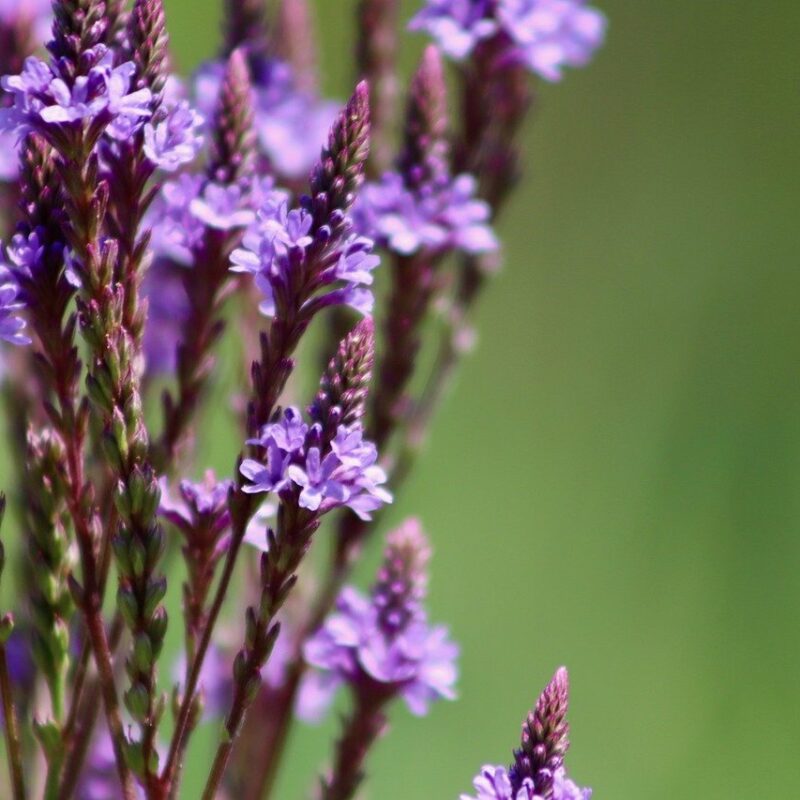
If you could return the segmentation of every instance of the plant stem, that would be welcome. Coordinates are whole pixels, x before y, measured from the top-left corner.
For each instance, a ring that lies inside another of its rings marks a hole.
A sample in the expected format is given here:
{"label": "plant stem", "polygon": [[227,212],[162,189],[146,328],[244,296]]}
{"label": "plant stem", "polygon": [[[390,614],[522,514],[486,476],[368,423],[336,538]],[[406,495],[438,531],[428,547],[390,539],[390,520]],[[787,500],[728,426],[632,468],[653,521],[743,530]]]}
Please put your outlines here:
{"label": "plant stem", "polygon": [[177,718],[166,763],[162,772],[161,781],[169,790],[174,780],[187,731],[193,700],[203,663],[213,632],[234,572],[236,559],[243,540],[244,532],[243,527],[240,534],[236,532],[232,538],[221,577],[194,657]]}
{"label": "plant stem", "polygon": [[26,796],[22,765],[22,754],[18,723],[13,702],[11,683],[8,667],[5,643],[0,645],[0,691],[2,698],[5,725],[6,751],[12,782],[14,800],[25,800]]}
{"label": "plant stem", "polygon": [[364,777],[363,767],[369,750],[376,740],[385,732],[387,725],[386,719],[381,709],[387,698],[377,697],[373,699],[356,697],[354,710],[344,723],[343,734],[336,747],[336,756],[329,780],[324,781],[320,795],[320,800],[350,800],[355,794]]}
{"label": "plant stem", "polygon": [[[96,675],[90,684],[87,680],[89,659],[91,652],[91,643],[85,642],[78,664],[70,710],[64,730],[62,734],[69,752],[66,762],[66,770],[62,776],[58,796],[59,800],[67,800],[72,796],[83,766],[100,709],[94,698],[98,681]],[[121,641],[124,627],[121,615],[116,613],[109,632],[109,647],[112,654],[116,652]],[[88,694],[82,708],[80,701],[88,690]],[[83,664],[82,677],[79,684],[78,672]]]}

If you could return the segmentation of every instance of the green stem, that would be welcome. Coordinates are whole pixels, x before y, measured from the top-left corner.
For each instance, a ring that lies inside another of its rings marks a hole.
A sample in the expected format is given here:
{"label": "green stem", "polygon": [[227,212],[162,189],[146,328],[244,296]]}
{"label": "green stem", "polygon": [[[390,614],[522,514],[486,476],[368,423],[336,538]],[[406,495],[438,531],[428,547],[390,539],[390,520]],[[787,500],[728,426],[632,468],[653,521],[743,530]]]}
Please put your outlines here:
{"label": "green stem", "polygon": [[26,796],[22,765],[22,754],[18,722],[13,702],[10,677],[8,667],[5,644],[0,644],[0,693],[2,693],[2,700],[4,713],[6,745],[7,755],[12,782],[14,800],[25,800]]}

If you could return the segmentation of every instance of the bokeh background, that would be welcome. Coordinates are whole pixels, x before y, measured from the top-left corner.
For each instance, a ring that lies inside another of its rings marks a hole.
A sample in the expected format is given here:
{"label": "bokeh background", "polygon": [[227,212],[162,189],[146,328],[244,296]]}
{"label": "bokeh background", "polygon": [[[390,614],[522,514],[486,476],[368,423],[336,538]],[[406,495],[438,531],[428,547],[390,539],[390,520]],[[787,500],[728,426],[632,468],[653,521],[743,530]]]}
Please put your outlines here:
{"label": "bokeh background", "polygon": [[[438,705],[424,721],[396,708],[390,736],[374,751],[365,796],[387,800],[458,797],[482,763],[508,761],[524,715],[557,665],[568,664],[573,684],[571,772],[601,800],[794,796],[800,783],[800,494],[800,292],[798,198],[800,183],[800,5],[789,0],[755,4],[749,0],[596,0],[611,21],[607,44],[590,68],[570,72],[560,85],[541,87],[537,111],[522,135],[528,174],[499,225],[506,247],[505,267],[488,288],[478,314],[479,341],[438,418],[428,450],[389,522],[413,512],[422,518],[435,546],[431,599],[432,617],[448,622],[463,648],[459,702]],[[317,0],[324,92],[343,99],[351,87],[353,0]],[[216,0],[166,0],[172,38],[182,71],[216,51],[219,25]],[[336,727],[296,728],[277,798],[306,797]],[[223,415],[210,416],[203,459],[226,472],[232,459]],[[197,798],[215,731],[205,729],[193,749],[185,798]],[[403,61],[408,72],[425,41],[417,35],[405,39]]]}

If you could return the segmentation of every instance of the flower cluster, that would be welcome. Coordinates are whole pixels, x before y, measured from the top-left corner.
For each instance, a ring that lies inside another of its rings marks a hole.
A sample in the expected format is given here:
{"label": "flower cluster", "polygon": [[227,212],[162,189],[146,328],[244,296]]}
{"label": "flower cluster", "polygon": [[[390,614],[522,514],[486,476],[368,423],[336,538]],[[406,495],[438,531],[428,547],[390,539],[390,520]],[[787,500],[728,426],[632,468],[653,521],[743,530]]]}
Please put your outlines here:
{"label": "flower cluster", "polygon": [[488,222],[490,211],[488,204],[476,197],[476,181],[471,175],[463,174],[445,181],[425,183],[414,189],[409,189],[401,174],[388,171],[379,182],[366,184],[353,211],[357,228],[382,246],[402,255],[410,255],[423,249],[437,253],[460,251],[473,254],[491,252],[498,248],[498,242]]}
{"label": "flower cluster", "polygon": [[[279,59],[253,54],[249,60],[252,83],[252,104],[260,151],[275,172],[286,180],[305,177],[317,158],[339,106],[335,101],[322,101],[312,93],[298,88],[290,66]],[[194,81],[194,92],[201,112],[212,108],[220,88],[224,66],[219,60],[205,63],[198,71]]]}
{"label": "flower cluster", "polygon": [[179,483],[178,496],[171,496],[166,481],[162,480],[162,492],[159,513],[186,535],[193,535],[198,531],[203,531],[216,540],[230,526],[230,518],[227,504],[228,494],[233,485],[232,481],[228,480],[219,481],[212,470],[208,470],[201,481],[196,483],[188,480],[183,480]]}
{"label": "flower cluster", "polygon": [[265,177],[234,184],[224,185],[196,173],[184,173],[164,183],[147,217],[152,233],[152,248],[157,257],[163,257],[177,264],[191,267],[195,260],[195,251],[200,245],[207,229],[229,231],[246,228],[256,220],[255,208],[259,206],[272,208],[288,199],[288,194],[283,190],[276,188],[272,177]]}
{"label": "flower cluster", "polygon": [[[543,800],[542,796],[536,792],[533,782],[529,779],[525,779],[520,787],[515,792],[509,774],[503,766],[485,765],[473,783],[476,795],[461,794],[461,800]],[[591,789],[580,787],[567,777],[563,768],[555,772],[551,800],[590,800],[592,793]]]}
{"label": "flower cluster", "polygon": [[92,64],[85,74],[76,76],[71,79],[60,74],[57,61],[50,64],[32,56],[26,59],[22,73],[3,77],[0,83],[5,90],[13,95],[14,105],[0,111],[0,128],[14,131],[20,136],[32,130],[51,136],[59,127],[85,123],[95,123],[113,139],[126,139],[151,116],[151,91],[146,88],[135,89],[132,82],[137,69],[131,61],[116,65],[114,52],[101,43],[84,54],[85,63]]}
{"label": "flower cluster", "polygon": [[[43,45],[47,38],[52,19],[52,9],[50,0],[32,0],[22,3],[17,0],[0,0],[0,40],[3,44],[3,51],[0,55],[0,72],[5,73],[19,72],[25,59],[32,54]],[[19,158],[16,134],[12,131],[0,131],[0,181],[9,182],[17,178],[19,173]],[[0,93],[0,106],[6,106],[12,103],[13,99],[5,93]]]}
{"label": "flower cluster", "polygon": [[152,121],[145,124],[143,151],[150,162],[155,166],[167,172],[173,172],[194,161],[200,151],[204,142],[202,131],[204,119],[186,100],[179,100]]}
{"label": "flower cluster", "polygon": [[[257,285],[263,294],[261,312],[268,316],[274,316],[276,309],[276,297],[286,297],[294,276],[301,268],[311,249],[330,237],[330,230],[327,226],[315,234],[312,230],[313,215],[304,207],[289,209],[283,192],[272,192],[257,213],[257,221],[245,234],[242,247],[233,252],[231,262],[233,271],[254,274]],[[322,289],[327,289],[323,296],[305,301],[305,308],[317,310],[327,305],[349,305],[364,315],[370,313],[373,305],[372,292],[364,287],[372,284],[372,271],[381,260],[372,253],[373,241],[365,236],[349,234],[321,268],[315,272],[313,284],[307,287],[310,294]]]}
{"label": "flower cluster", "polygon": [[23,333],[26,326],[25,321],[17,314],[24,306],[19,300],[19,290],[13,275],[5,267],[0,267],[0,339],[15,345],[23,345],[31,343],[31,339]]}
{"label": "flower cluster", "polygon": [[240,468],[242,474],[249,482],[242,489],[248,493],[281,493],[294,487],[299,491],[298,503],[300,507],[321,513],[343,506],[349,508],[361,518],[369,519],[372,512],[391,500],[391,496],[383,487],[387,475],[377,463],[377,450],[372,443],[364,439],[361,422],[339,426],[335,436],[327,446],[323,445],[321,423],[306,424],[299,409],[288,407],[278,421],[264,426],[259,438],[247,443],[264,448],[265,462],[245,458]]}
{"label": "flower cluster", "polygon": [[305,658],[314,669],[304,681],[298,712],[307,720],[317,720],[329,706],[338,687],[346,683],[358,694],[400,696],[414,715],[425,715],[432,701],[455,698],[457,646],[450,640],[446,626],[430,626],[423,604],[427,579],[426,564],[430,551],[418,522],[411,519],[389,536],[382,567],[370,596],[366,597],[352,587],[346,588],[338,598],[335,611],[316,634],[305,644]]}
{"label": "flower cluster", "polygon": [[530,71],[548,81],[559,81],[564,67],[579,67],[586,64],[603,41],[606,25],[604,16],[582,0],[427,0],[427,5],[411,20],[410,29],[427,31],[448,55],[457,60],[465,59],[481,42],[500,36],[507,42],[507,56],[526,65]]}

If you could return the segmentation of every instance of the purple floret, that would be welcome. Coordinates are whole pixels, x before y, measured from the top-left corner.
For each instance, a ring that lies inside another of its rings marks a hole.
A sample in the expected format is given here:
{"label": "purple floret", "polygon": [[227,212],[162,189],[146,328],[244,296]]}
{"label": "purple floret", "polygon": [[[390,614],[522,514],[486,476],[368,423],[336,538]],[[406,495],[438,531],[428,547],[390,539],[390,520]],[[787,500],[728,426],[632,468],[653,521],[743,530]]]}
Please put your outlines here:
{"label": "purple floret", "polygon": [[[514,793],[510,776],[506,769],[502,766],[485,765],[475,778],[473,784],[476,795],[462,794],[460,800],[544,800],[541,796],[537,794],[532,779],[526,778],[516,793]],[[562,767],[553,774],[552,800],[590,800],[592,793],[592,789],[579,787],[567,777]]]}
{"label": "purple floret", "polygon": [[48,134],[52,128],[86,122],[101,122],[110,138],[126,139],[151,115],[152,95],[148,88],[133,89],[132,82],[137,69],[131,61],[114,67],[114,54],[101,44],[84,53],[85,60],[95,62],[86,75],[79,75],[69,84],[47,63],[34,57],[27,58],[21,74],[4,76],[0,83],[5,90],[13,95],[15,105],[2,111],[0,126],[5,130],[13,130],[20,136],[32,130]]}
{"label": "purple floret", "polygon": [[[112,740],[107,728],[104,724],[99,726],[91,743],[85,766],[78,781],[74,796],[78,798],[90,798],[100,800],[123,800],[123,793],[120,782]],[[143,800],[144,793],[141,787],[137,786],[135,791],[137,800]]]}
{"label": "purple floret", "polygon": [[493,3],[489,0],[427,0],[427,4],[411,21],[408,27],[412,30],[424,30],[434,38],[445,53],[455,60],[461,60],[471,53],[477,43],[495,34],[498,28],[497,23],[492,14]]}
{"label": "purple floret", "polygon": [[43,44],[49,35],[52,22],[52,0],[0,0],[0,28],[28,32],[36,44]]}
{"label": "purple floret", "polygon": [[411,20],[411,30],[425,30],[434,38],[445,53],[457,60],[463,60],[483,41],[496,36],[502,37],[503,51],[508,59],[522,63],[532,72],[549,81],[559,81],[564,67],[579,67],[587,64],[605,37],[606,21],[602,13],[591,7],[583,0],[439,0],[427,0],[426,6]]}
{"label": "purple floret", "polygon": [[473,785],[477,795],[462,794],[459,800],[541,800],[535,796],[532,781],[526,780],[518,791],[514,794],[507,770],[502,766],[485,765],[474,779]]}
{"label": "purple floret", "polygon": [[159,513],[179,529],[191,533],[200,529],[218,535],[230,525],[230,518],[227,501],[229,491],[234,483],[230,479],[218,480],[212,470],[207,470],[202,480],[198,482],[183,480],[179,483],[177,495],[171,494],[163,478],[161,484],[162,492]]}
{"label": "purple floret", "polygon": [[23,333],[27,323],[16,313],[24,307],[18,298],[19,290],[13,275],[4,267],[0,267],[0,339],[15,345],[25,345],[31,343],[31,339]]}
{"label": "purple floret", "polygon": [[588,6],[584,0],[503,0],[498,5],[497,16],[501,25],[514,43],[518,51],[517,55],[531,71],[548,81],[559,81],[564,67],[582,67],[590,61],[595,51],[602,43],[605,35],[606,21],[602,13]]}
{"label": "purple floret", "polygon": [[[232,271],[253,274],[264,299],[260,307],[263,314],[273,316],[276,312],[275,295],[286,295],[293,276],[302,266],[315,241],[312,232],[313,219],[311,213],[302,207],[289,210],[285,195],[280,196],[273,194],[266,197],[257,215],[256,222],[245,235],[242,246],[234,251],[231,257]],[[372,270],[380,263],[380,259],[372,253],[373,243],[371,239],[351,233],[345,236],[336,251],[328,257],[328,263],[313,276],[314,285],[308,291],[323,290],[322,295],[306,302],[306,307],[320,308],[329,305],[350,305],[364,315],[371,312],[373,301],[371,290],[364,288],[372,283]]]}
{"label": "purple floret", "polygon": [[338,687],[347,683],[358,694],[402,697],[412,714],[425,715],[432,701],[455,698],[458,648],[450,639],[446,627],[430,625],[423,605],[426,577],[427,544],[416,521],[412,520],[390,535],[383,567],[370,596],[366,597],[352,587],[345,588],[337,601],[335,612],[329,616],[322,628],[305,644],[304,655],[312,669],[303,682],[298,712],[305,720],[318,720],[329,706]]}
{"label": "purple floret", "polygon": [[281,492],[292,487],[300,489],[297,499],[298,505],[310,511],[325,513],[336,507],[347,506],[363,519],[369,519],[371,512],[391,501],[391,496],[382,485],[386,482],[386,473],[376,464],[378,455],[374,444],[364,439],[361,423],[338,427],[334,440],[325,448],[320,445],[320,424],[307,425],[298,409],[291,407],[285,410],[281,419],[264,427],[259,438],[247,442],[260,446],[266,452],[263,460],[245,459],[240,466],[241,474],[250,482],[242,488],[247,493]]}
{"label": "purple floret", "polygon": [[191,162],[195,159],[203,144],[202,126],[204,121],[202,116],[197,112],[184,100],[174,105],[161,120],[147,123],[144,128],[144,152],[150,162],[155,166],[167,172],[174,172],[182,166]]}
{"label": "purple floret", "polygon": [[146,224],[152,229],[151,246],[154,253],[184,266],[193,266],[195,258],[195,252],[202,242],[207,229],[230,230],[249,226],[257,218],[252,208],[286,202],[287,192],[275,188],[272,178],[255,179],[244,184],[225,186],[209,181],[200,175],[181,174],[174,180],[165,182],[147,217]]}
{"label": "purple floret", "polygon": [[358,229],[381,245],[401,255],[410,255],[423,249],[439,253],[457,250],[474,254],[495,251],[500,246],[489,224],[490,210],[488,204],[475,197],[477,186],[474,177],[464,174],[450,180],[427,183],[413,190],[409,189],[398,172],[388,172],[379,182],[366,185],[354,208],[354,220]]}

